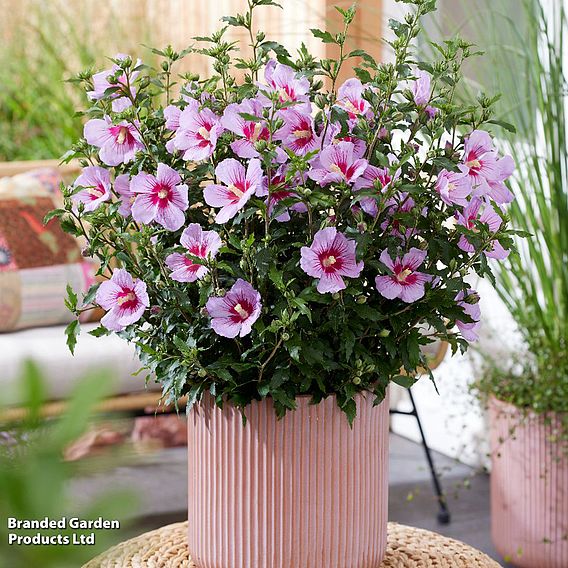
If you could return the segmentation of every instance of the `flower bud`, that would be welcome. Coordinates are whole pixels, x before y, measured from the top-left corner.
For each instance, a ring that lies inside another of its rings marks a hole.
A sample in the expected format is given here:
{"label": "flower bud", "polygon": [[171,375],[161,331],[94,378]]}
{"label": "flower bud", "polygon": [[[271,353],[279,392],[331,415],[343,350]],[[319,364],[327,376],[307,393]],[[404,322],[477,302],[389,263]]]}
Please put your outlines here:
{"label": "flower bud", "polygon": [[288,341],[290,339],[290,335],[286,332],[282,334],[282,340],[284,341]]}
{"label": "flower bud", "polygon": [[352,379],[353,384],[358,385],[362,382],[360,377],[358,376]]}
{"label": "flower bud", "polygon": [[200,368],[198,372],[198,376],[201,378],[205,378],[207,376],[207,372],[204,368]]}
{"label": "flower bud", "polygon": [[324,108],[326,106],[327,100],[325,96],[323,95],[317,95],[315,98],[315,102],[316,106],[320,108]]}
{"label": "flower bud", "polygon": [[170,68],[169,62],[167,61],[163,61],[161,65],[163,71],[167,72]]}
{"label": "flower bud", "polygon": [[152,306],[150,309],[150,313],[153,315],[160,315],[162,312],[162,308],[158,306]]}
{"label": "flower bud", "polygon": [[389,336],[391,332],[387,329],[384,329],[379,332],[379,336],[385,338]]}
{"label": "flower bud", "polygon": [[478,293],[476,292],[472,292],[466,296],[463,301],[468,304],[472,304],[472,305],[476,304],[480,301],[480,297]]}
{"label": "flower bud", "polygon": [[367,299],[366,296],[361,295],[356,298],[356,302],[359,304],[363,304],[366,303]]}
{"label": "flower bud", "polygon": [[337,292],[336,292],[332,294],[332,298],[335,300],[338,300],[340,298],[340,294]]}
{"label": "flower bud", "polygon": [[141,78],[139,82],[140,89],[143,89],[147,87],[150,83],[150,78],[151,77],[145,76]]}

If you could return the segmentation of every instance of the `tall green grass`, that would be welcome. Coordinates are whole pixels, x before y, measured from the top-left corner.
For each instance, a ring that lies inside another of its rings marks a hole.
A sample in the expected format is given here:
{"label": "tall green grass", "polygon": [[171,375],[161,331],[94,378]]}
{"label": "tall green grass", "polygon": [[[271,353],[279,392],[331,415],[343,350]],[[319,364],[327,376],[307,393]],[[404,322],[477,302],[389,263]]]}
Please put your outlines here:
{"label": "tall green grass", "polygon": [[517,171],[510,182],[516,198],[509,211],[514,228],[531,233],[532,238],[518,238],[519,255],[511,255],[508,262],[496,264],[496,290],[513,316],[526,343],[516,357],[523,371],[514,375],[502,368],[486,377],[482,387],[515,404],[541,411],[568,412],[568,158],[567,135],[568,98],[566,37],[568,22],[564,3],[556,0],[458,0],[464,18],[454,28],[459,28],[486,53],[481,66],[470,68],[470,95],[479,90],[503,93],[498,106],[499,117],[517,126],[516,136],[503,131],[498,133],[502,147],[516,159]]}
{"label": "tall green grass", "polygon": [[106,57],[114,55],[109,45],[112,39],[123,37],[128,45],[144,43],[148,37],[138,37],[135,42],[121,31],[118,17],[114,26],[105,31],[108,37],[94,37],[89,31],[89,23],[81,20],[81,14],[63,10],[63,5],[57,2],[32,2],[25,21],[21,22],[12,37],[0,50],[0,161],[31,160],[59,158],[82,133],[82,119],[75,114],[76,109],[81,107],[84,94],[77,84],[65,82],[83,69],[110,64]]}

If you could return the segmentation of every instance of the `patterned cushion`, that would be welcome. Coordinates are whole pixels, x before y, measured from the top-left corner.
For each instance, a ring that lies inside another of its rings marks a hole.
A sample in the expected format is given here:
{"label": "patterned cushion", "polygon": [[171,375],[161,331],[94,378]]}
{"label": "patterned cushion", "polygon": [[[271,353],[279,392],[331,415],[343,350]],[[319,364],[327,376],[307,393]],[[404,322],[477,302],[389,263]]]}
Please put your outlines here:
{"label": "patterned cushion", "polygon": [[72,316],[65,307],[66,287],[68,283],[77,291],[86,291],[95,280],[95,266],[83,258],[76,240],[62,231],[56,219],[43,226],[43,219],[47,212],[58,206],[60,177],[57,170],[42,169],[0,180],[0,332],[39,326],[61,324],[72,320]]}

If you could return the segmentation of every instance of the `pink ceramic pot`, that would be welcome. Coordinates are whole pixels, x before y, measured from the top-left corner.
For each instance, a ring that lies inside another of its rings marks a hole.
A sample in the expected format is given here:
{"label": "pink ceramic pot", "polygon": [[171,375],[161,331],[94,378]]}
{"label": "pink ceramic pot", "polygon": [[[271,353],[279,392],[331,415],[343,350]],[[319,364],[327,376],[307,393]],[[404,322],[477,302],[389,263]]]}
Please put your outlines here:
{"label": "pink ceramic pot", "polygon": [[516,566],[523,568],[568,568],[568,460],[566,454],[553,439],[558,432],[558,421],[553,415],[549,421],[531,414],[525,421],[520,412],[515,406],[493,399],[490,405],[492,465],[491,484],[492,538],[497,551]]}
{"label": "pink ceramic pot", "polygon": [[199,568],[377,568],[383,557],[386,545],[388,477],[388,400],[376,407],[372,406],[373,396],[358,396],[358,414],[352,429],[332,396],[317,405],[310,405],[307,397],[298,398],[298,408],[277,421],[271,400],[255,402],[246,410],[247,424],[244,428],[240,413],[228,404],[222,411],[213,406],[210,398],[197,405],[188,418],[189,476],[189,548],[192,558]]}

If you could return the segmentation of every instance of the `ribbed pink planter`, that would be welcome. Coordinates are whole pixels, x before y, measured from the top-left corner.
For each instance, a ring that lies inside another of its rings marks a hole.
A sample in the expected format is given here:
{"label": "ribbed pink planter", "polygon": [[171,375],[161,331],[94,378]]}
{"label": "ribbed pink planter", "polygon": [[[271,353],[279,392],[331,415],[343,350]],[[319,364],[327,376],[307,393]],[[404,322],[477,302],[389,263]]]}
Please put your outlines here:
{"label": "ribbed pink planter", "polygon": [[501,555],[508,558],[514,565],[523,568],[568,568],[568,459],[558,444],[552,441],[559,430],[554,418],[548,425],[542,418],[531,416],[523,422],[519,411],[515,406],[493,399],[490,405],[492,465],[491,484],[492,539],[496,548]]}
{"label": "ribbed pink planter", "polygon": [[377,568],[383,557],[386,544],[388,478],[388,400],[376,407],[372,406],[373,396],[358,397],[358,416],[351,430],[344,414],[337,407],[335,398],[329,397],[317,405],[309,405],[309,397],[300,397],[296,411],[288,412],[282,420],[277,420],[270,400],[255,402],[246,410],[248,424],[243,427],[240,413],[228,404],[222,411],[213,406],[210,399],[198,405],[188,418],[189,476],[189,551],[198,568]]}

